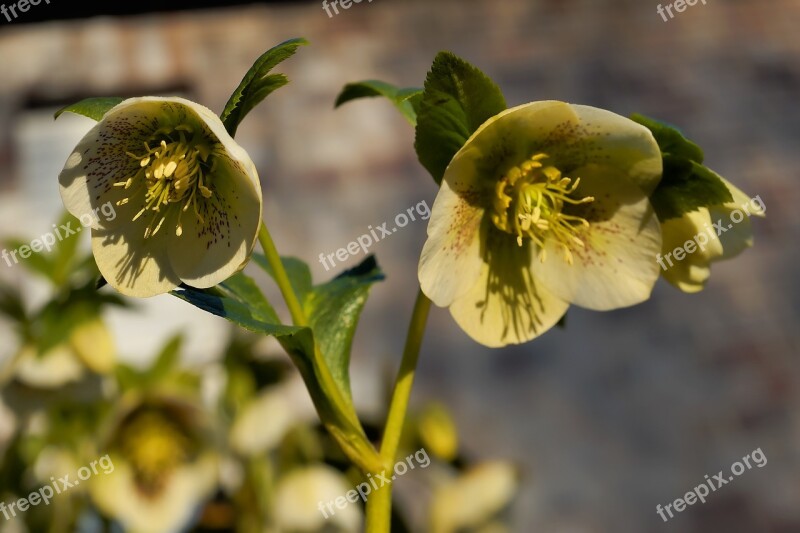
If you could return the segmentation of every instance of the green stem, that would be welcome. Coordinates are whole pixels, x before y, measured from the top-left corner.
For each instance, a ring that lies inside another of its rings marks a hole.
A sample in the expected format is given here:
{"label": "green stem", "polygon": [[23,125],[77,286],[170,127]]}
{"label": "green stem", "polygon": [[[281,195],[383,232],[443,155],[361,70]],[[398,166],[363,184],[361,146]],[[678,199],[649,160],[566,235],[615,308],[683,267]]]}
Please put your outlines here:
{"label": "green stem", "polygon": [[290,312],[294,325],[299,326],[308,326],[308,321],[298,298],[292,286],[274,242],[266,224],[262,221],[258,236],[258,239],[262,247],[268,262],[273,271],[275,280]]}
{"label": "green stem", "polygon": [[[408,332],[400,368],[395,382],[384,432],[380,453],[384,465],[391,467],[395,462],[406,417],[417,366],[431,302],[420,290],[417,296]],[[386,484],[370,495],[367,505],[366,528],[367,533],[389,533],[391,524],[391,484]]]}
{"label": "green stem", "polygon": [[[314,374],[330,406],[318,404],[319,398],[314,402],[322,422],[350,460],[364,472],[377,472],[383,469],[383,465],[377,452],[367,438],[359,419],[351,403],[346,401],[337,384],[318,345],[315,340],[313,358]],[[290,281],[271,235],[265,223],[262,221],[258,237],[266,258],[274,274],[274,278],[289,309],[294,325],[308,328],[309,323],[302,306]]]}

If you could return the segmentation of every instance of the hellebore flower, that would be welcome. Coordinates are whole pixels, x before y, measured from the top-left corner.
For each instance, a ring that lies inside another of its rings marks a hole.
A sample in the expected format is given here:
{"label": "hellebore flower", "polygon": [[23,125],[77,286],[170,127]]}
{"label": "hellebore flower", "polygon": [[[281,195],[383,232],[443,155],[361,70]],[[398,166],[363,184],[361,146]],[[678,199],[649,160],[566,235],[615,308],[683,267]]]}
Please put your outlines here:
{"label": "hellebore flower", "polygon": [[648,129],[628,119],[602,109],[553,101],[528,103],[505,111],[487,120],[455,155],[446,170],[430,218],[427,241],[420,256],[419,275],[422,291],[438,306],[447,307],[460,327],[475,340],[491,348],[528,341],[552,327],[564,314],[570,303],[593,310],[610,310],[646,301],[660,272],[653,256],[661,249],[661,228],[648,198],[660,180],[662,169],[661,151]]}
{"label": "hellebore flower", "polygon": [[[113,108],[84,136],[68,159],[59,177],[62,198],[67,209],[77,217],[92,215],[92,249],[99,268],[106,280],[122,294],[138,297],[149,297],[170,291],[183,282],[198,288],[208,288],[226,279],[244,267],[254,247],[260,221],[262,202],[260,183],[254,164],[246,152],[227,133],[220,119],[205,107],[181,98],[142,97],[126,100]],[[107,215],[108,206],[113,208],[113,217],[99,215]]]}
{"label": "hellebore flower", "polygon": [[730,259],[753,245],[753,236],[750,215],[764,217],[766,208],[759,195],[751,199],[746,194],[726,180],[720,177],[730,192],[733,200],[727,203],[685,213],[682,217],[669,219],[662,222],[662,250],[657,260],[662,269],[662,276],[674,286],[686,293],[695,293],[703,289],[710,275],[710,266],[712,262]]}
{"label": "hellebore flower", "polygon": [[17,356],[14,376],[21,382],[28,386],[45,389],[57,388],[73,382],[78,382],[89,373],[106,374],[112,371],[116,362],[116,352],[113,338],[101,318],[94,318],[75,326],[68,334],[64,342],[60,343],[41,354],[37,353],[37,346],[32,343],[24,344]]}
{"label": "hellebore flower", "polygon": [[207,437],[198,417],[198,408],[179,400],[161,398],[137,404],[124,415],[114,429],[109,446],[109,460],[113,466],[113,474],[93,476],[89,491],[94,502],[103,513],[121,523],[127,531],[134,533],[166,533],[183,530],[203,503],[212,496],[218,480],[218,457],[204,442]]}

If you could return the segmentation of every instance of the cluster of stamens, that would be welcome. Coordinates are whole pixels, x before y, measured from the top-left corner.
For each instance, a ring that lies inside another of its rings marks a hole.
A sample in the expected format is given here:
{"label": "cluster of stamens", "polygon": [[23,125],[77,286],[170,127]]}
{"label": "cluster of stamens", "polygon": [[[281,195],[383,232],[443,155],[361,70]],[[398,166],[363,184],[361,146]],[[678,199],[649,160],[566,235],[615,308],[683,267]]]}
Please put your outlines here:
{"label": "cluster of stamens", "polygon": [[127,155],[138,163],[138,170],[124,181],[115,182],[114,186],[129,190],[134,187],[128,196],[116,202],[118,206],[126,205],[133,196],[145,187],[145,204],[132,220],[136,221],[147,213],[152,213],[153,217],[145,232],[146,239],[158,233],[167,217],[170,207],[178,203],[180,207],[176,229],[176,235],[181,236],[183,232],[181,220],[182,214],[191,208],[199,221],[204,222],[198,206],[199,199],[210,199],[213,195],[209,177],[214,171],[218,160],[213,156],[218,148],[209,144],[200,132],[195,132],[189,125],[180,125],[174,128],[168,128],[157,131],[151,140],[144,143],[144,153],[127,152]]}
{"label": "cluster of stamens", "polygon": [[531,240],[538,246],[540,262],[546,260],[545,239],[555,239],[563,251],[565,262],[573,264],[573,247],[584,248],[585,244],[581,237],[581,231],[589,226],[589,222],[584,218],[563,213],[565,205],[579,205],[594,201],[594,197],[588,196],[577,199],[570,197],[579,186],[580,178],[574,179],[563,177],[561,171],[553,166],[547,166],[542,162],[549,157],[543,153],[538,153],[517,166],[512,168],[497,182],[493,206],[492,221],[498,229],[517,236],[517,243],[522,247],[525,237]]}

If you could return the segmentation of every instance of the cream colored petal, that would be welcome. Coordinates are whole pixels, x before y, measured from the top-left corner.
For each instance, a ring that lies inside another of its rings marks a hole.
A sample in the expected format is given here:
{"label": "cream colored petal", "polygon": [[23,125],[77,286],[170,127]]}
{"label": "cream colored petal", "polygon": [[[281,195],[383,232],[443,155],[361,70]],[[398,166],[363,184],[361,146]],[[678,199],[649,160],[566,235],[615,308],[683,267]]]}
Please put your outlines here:
{"label": "cream colored petal", "polygon": [[[128,296],[145,298],[165,293],[177,287],[182,282],[172,268],[168,255],[169,233],[163,229],[148,239],[143,238],[149,220],[140,218],[141,224],[132,224],[113,230],[92,230],[92,247],[95,259],[101,273],[111,286],[121,293]],[[163,225],[169,227],[169,219]]]}
{"label": "cream colored petal", "polygon": [[446,307],[470,289],[479,275],[482,263],[481,254],[481,227],[484,217],[484,209],[469,202],[471,195],[460,195],[453,191],[448,182],[443,182],[440,190],[434,202],[427,230],[428,238],[422,250],[418,272],[421,289],[437,306]]}
{"label": "cream colored petal", "polygon": [[482,525],[511,503],[518,489],[519,477],[514,466],[508,462],[493,461],[480,464],[470,469],[465,473],[452,481],[437,488],[434,493],[431,503],[430,516],[431,524],[430,529],[431,533],[454,533],[458,531],[471,530]]}
{"label": "cream colored petal", "polygon": [[79,325],[74,329],[69,338],[69,343],[82,362],[94,372],[103,374],[108,373],[114,368],[116,362],[114,340],[108,329],[99,317]]}
{"label": "cream colored petal", "polygon": [[610,111],[589,106],[573,104],[573,108],[579,117],[580,125],[577,134],[582,140],[575,147],[585,150],[586,154],[576,155],[576,159],[586,158],[587,163],[614,169],[615,174],[623,176],[631,182],[637,184],[648,196],[655,190],[662,176],[662,155],[658,145],[649,129],[627,118]]}
{"label": "cream colored petal", "polygon": [[[711,219],[707,209],[702,208],[685,214],[679,218],[668,219],[662,223],[662,251],[658,260],[661,270],[661,275],[669,282],[684,292],[693,293],[702,290],[710,274],[710,262],[723,254],[722,246],[711,224]],[[695,250],[691,253],[686,253],[686,250]]]}
{"label": "cream colored petal", "polygon": [[235,159],[221,160],[216,171],[208,177],[213,194],[210,198],[197,201],[202,222],[195,214],[192,208],[181,214],[182,235],[175,235],[175,224],[169,228],[169,257],[173,270],[188,285],[199,288],[211,287],[227,279],[245,266],[254,248],[261,219],[261,204],[260,187],[254,187],[249,173]]}
{"label": "cream colored petal", "polygon": [[144,153],[144,144],[160,128],[187,124],[195,128],[199,128],[222,144],[228,157],[241,169],[251,195],[257,196],[260,207],[261,197],[261,186],[255,167],[245,150],[228,135],[219,117],[205,107],[185,99],[176,97],[142,97],[128,99],[112,109],[86,134],[70,155],[59,177],[62,198],[67,209],[77,217],[97,213],[104,205],[107,213],[112,206],[116,212],[116,217],[97,216],[91,227],[110,229],[129,222],[141,208],[145,192],[141,179],[134,179],[129,189],[113,185],[135,177],[141,168],[138,161],[127,154],[140,154]]}
{"label": "cream colored petal", "polygon": [[[141,168],[138,161],[129,156],[127,152],[139,154],[144,152],[144,144],[164,119],[159,114],[157,104],[146,98],[134,98],[123,102],[109,111],[81,140],[70,155],[59,177],[60,190],[63,202],[69,212],[79,218],[95,214],[91,227],[110,229],[130,222],[141,207],[144,196],[144,188],[132,183],[131,188],[115,187],[114,184],[135,176]],[[127,204],[119,205],[126,198],[130,199]],[[103,213],[112,213],[116,216],[110,217]]]}
{"label": "cream colored petal", "polygon": [[765,217],[766,207],[759,195],[752,197],[752,198],[730,182],[721,176],[716,175],[721,179],[728,189],[732,196],[733,200],[724,206],[733,209],[740,209],[745,215],[763,217]]}
{"label": "cream colored petal", "polygon": [[[310,533],[328,530],[326,527],[338,527],[340,531],[355,533],[361,531],[361,508],[357,502],[360,501],[353,485],[338,471],[326,465],[315,465],[292,470],[280,479],[275,490],[275,508],[278,531],[288,531],[300,533]],[[338,503],[346,502],[339,508],[336,504],[337,498],[341,498]],[[349,492],[351,500],[347,500]]]}
{"label": "cream colored petal", "polygon": [[728,206],[732,204],[727,204],[724,206],[717,206],[709,207],[708,211],[712,221],[716,223],[721,232],[718,237],[723,250],[722,254],[713,258],[713,260],[726,260],[734,257],[753,245],[754,240],[753,235],[752,225],[748,217],[738,208],[732,208]]}
{"label": "cream colored petal", "polygon": [[211,110],[197,103],[180,98],[171,99],[184,105],[193,110],[204,122],[214,136],[221,142],[228,157],[243,175],[249,183],[249,187],[239,184],[243,188],[249,188],[248,195],[257,196],[259,203],[259,214],[261,211],[262,191],[260,179],[253,162],[246,150],[237,143],[228,133],[219,117]]}
{"label": "cream colored petal", "polygon": [[137,489],[137,483],[132,469],[122,458],[112,456],[114,469],[105,474],[102,470],[89,480],[91,496],[94,502],[103,513],[117,520],[131,533],[171,533],[183,530],[189,522],[200,505],[211,496],[217,480],[217,463],[214,457],[208,455],[199,458],[196,462],[179,467],[168,476],[160,493],[154,495],[144,494]]}
{"label": "cream colored petal", "polygon": [[559,298],[588,309],[607,310],[634,305],[648,299],[661,271],[655,259],[661,250],[661,231],[659,222],[647,197],[639,187],[603,169],[583,167],[571,177],[581,177],[581,185],[576,193],[576,197],[593,196],[596,201],[577,207],[574,213],[588,219],[591,226],[580,234],[586,247],[572,247],[573,263],[566,261],[562,248],[551,238],[545,238],[546,259],[542,262],[536,257],[533,261],[533,271],[542,284]]}
{"label": "cream colored petal", "polygon": [[511,167],[518,165],[521,161],[530,157],[553,138],[554,132],[568,125],[577,125],[577,116],[568,104],[557,101],[538,101],[508,109],[489,119],[477,129],[454,157],[444,173],[443,182],[447,182],[454,191],[475,194],[483,191],[494,195],[494,183]]}
{"label": "cream colored petal", "polygon": [[18,356],[15,371],[16,378],[27,385],[39,388],[57,388],[69,383],[79,381],[85,374],[85,368],[70,348],[66,344],[62,344],[41,355],[37,354],[36,348],[32,346],[24,346]]}
{"label": "cream colored petal", "polygon": [[230,431],[230,437],[231,447],[238,453],[244,456],[256,456],[267,452],[276,447],[296,420],[296,412],[286,390],[282,388],[271,387],[247,404],[236,417]]}
{"label": "cream colored petal", "polygon": [[480,276],[469,291],[451,304],[450,311],[457,324],[475,341],[489,347],[499,347],[526,342],[540,335],[557,323],[567,310],[568,303],[555,296],[534,278],[530,267],[531,261],[530,247],[527,243],[522,247],[518,246],[514,237],[491,229],[487,234],[486,261],[482,266]]}

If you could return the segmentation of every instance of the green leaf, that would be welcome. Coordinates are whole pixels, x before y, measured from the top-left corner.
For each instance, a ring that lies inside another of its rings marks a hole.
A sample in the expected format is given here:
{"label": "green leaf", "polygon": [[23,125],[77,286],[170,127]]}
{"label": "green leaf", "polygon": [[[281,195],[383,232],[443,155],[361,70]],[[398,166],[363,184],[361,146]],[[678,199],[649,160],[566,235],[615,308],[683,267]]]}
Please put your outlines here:
{"label": "green leaf", "polygon": [[54,118],[57,119],[62,113],[67,112],[82,115],[97,121],[101,120],[105,113],[123,101],[125,99],[118,97],[95,97],[85,99],[73,104],[66,106],[55,113]]}
{"label": "green leaf", "polygon": [[702,164],[704,157],[703,151],[698,145],[684,137],[677,128],[639,114],[631,115],[632,120],[645,126],[652,132],[662,153],[663,165],[662,179],[650,199],[658,217],[662,221],[680,217],[699,208],[723,204],[734,200],[724,181],[717,174]]}
{"label": "green leaf", "polygon": [[694,161],[668,154],[664,156],[664,171],[662,179],[650,199],[658,217],[662,222],[672,218],[678,218],[689,212],[705,207],[724,204],[733,200],[730,192],[718,175],[706,167]]}
{"label": "green leaf", "polygon": [[294,55],[299,46],[308,44],[307,40],[300,38],[294,38],[286,41],[272,48],[259,57],[233,93],[224,108],[221,119],[226,129],[233,138],[239,125],[248,113],[265,98],[274,91],[288,83],[288,79],[282,74],[268,74],[272,69],[280,63]]}
{"label": "green leaf", "polygon": [[[310,269],[307,264],[298,258],[290,257],[282,257],[281,261],[296,295],[301,303],[305,300],[306,296],[311,292],[313,284]],[[254,253],[252,257],[254,262],[265,271],[268,275],[274,279],[275,275],[273,270],[266,258],[263,254]]]}
{"label": "green leaf", "polygon": [[422,88],[400,88],[388,83],[377,80],[366,80],[345,85],[334,103],[337,108],[343,104],[352,100],[360,98],[381,96],[390,100],[413,127],[417,125],[417,110],[422,98]]}
{"label": "green leaf", "polygon": [[662,153],[684,158],[702,165],[704,157],[703,150],[696,144],[685,137],[678,128],[640,114],[633,114],[630,119],[648,128],[652,133]]}
{"label": "green leaf", "polygon": [[453,157],[469,138],[485,121],[506,109],[506,103],[502,93],[495,83],[480,70],[449,52],[439,52],[426,79],[424,91],[418,107],[418,122],[416,128],[415,148],[420,162],[430,172],[437,184],[441,183],[444,172]]}
{"label": "green leaf", "polygon": [[[371,285],[385,278],[373,255],[355,267],[342,273],[327,283],[313,286],[309,267],[301,260],[294,258],[285,258],[281,259],[290,281],[303,307],[321,351],[337,384],[346,397],[350,399],[349,365],[352,340]],[[254,253],[254,261],[274,278],[274,274],[265,257]]]}
{"label": "green leaf", "polygon": [[315,286],[304,302],[304,308],[315,336],[328,363],[334,378],[350,398],[349,366],[352,340],[370,289],[375,282],[383,280],[384,276],[374,257],[370,256],[359,265],[346,271],[327,283]]}

